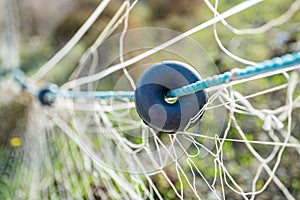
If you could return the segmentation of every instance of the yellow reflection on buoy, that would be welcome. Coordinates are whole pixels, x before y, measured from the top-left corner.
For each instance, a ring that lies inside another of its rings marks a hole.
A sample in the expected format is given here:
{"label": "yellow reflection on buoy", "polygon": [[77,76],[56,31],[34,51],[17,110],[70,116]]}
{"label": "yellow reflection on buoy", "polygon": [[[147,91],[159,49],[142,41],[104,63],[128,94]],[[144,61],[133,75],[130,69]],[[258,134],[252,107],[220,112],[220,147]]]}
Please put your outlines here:
{"label": "yellow reflection on buoy", "polygon": [[16,137],[15,137],[11,139],[10,142],[11,146],[16,147],[22,146],[21,145],[21,139]]}

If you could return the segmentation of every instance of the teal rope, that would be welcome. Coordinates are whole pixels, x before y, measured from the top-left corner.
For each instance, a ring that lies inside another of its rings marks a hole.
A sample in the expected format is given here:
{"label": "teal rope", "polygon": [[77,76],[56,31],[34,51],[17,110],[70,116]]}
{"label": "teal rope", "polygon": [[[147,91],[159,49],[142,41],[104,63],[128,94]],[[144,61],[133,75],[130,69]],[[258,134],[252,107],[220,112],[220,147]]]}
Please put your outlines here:
{"label": "teal rope", "polygon": [[76,99],[77,98],[95,98],[100,99],[113,98],[118,99],[123,98],[127,98],[131,100],[135,99],[134,98],[134,92],[128,91],[88,91],[77,91],[79,92],[73,91],[61,91],[57,93],[57,97],[70,98]]}
{"label": "teal rope", "polygon": [[[87,98],[92,99],[90,98],[103,99],[112,98],[116,99],[125,98],[132,100],[134,100],[134,92],[130,91],[69,91],[57,90],[47,94],[47,98],[51,99],[60,98],[67,98],[74,99],[83,98]],[[2,72],[0,72],[0,77],[3,77],[10,73],[14,79],[19,85],[23,90],[35,96],[39,96],[39,91],[33,88],[28,84],[26,80],[27,78],[23,72],[24,71],[18,70],[20,69],[16,69],[14,70],[6,70]]]}
{"label": "teal rope", "polygon": [[233,80],[239,80],[251,77],[268,72],[274,71],[279,69],[283,69],[300,63],[300,52],[294,52],[296,53],[286,54],[280,57],[277,57],[257,64],[257,66],[248,66],[242,69],[239,69],[223,73],[224,74],[217,75],[210,77],[180,88],[169,91],[167,95],[169,97],[178,97],[187,95],[192,94],[205,89],[227,83]]}
{"label": "teal rope", "polygon": [[[288,54],[265,61],[257,64],[257,66],[248,66],[242,69],[239,69],[223,73],[224,74],[215,75],[189,85],[169,91],[167,95],[169,97],[178,97],[187,95],[192,94],[205,89],[216,86],[220,85],[225,84],[233,80],[239,80],[280,69],[283,69],[300,63],[300,51],[294,53]],[[134,101],[134,92],[132,91],[70,91],[66,91],[58,90],[48,94],[47,98],[54,99],[58,97],[65,98],[75,99],[80,98],[85,98],[92,99],[90,98],[103,99],[112,98],[116,99],[121,98],[126,98]],[[24,90],[35,96],[39,96],[39,91],[31,87],[26,81],[26,76],[21,70],[17,69],[18,70],[8,70],[0,72],[0,80],[8,74],[11,73],[14,79],[20,86]]]}
{"label": "teal rope", "polygon": [[19,70],[20,69],[16,69],[11,72],[14,79],[19,85],[23,90],[35,96],[39,96],[38,95],[39,92],[33,88],[28,85],[26,81],[27,78],[23,71]]}

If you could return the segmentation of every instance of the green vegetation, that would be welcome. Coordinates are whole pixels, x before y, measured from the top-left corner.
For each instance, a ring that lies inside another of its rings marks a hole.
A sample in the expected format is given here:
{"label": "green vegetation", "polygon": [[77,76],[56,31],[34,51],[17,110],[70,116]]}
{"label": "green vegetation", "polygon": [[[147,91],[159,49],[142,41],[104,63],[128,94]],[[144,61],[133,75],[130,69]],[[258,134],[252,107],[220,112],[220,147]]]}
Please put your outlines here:
{"label": "green vegetation", "polygon": [[[51,30],[43,32],[36,29],[39,19],[38,15],[34,16],[26,6],[19,4],[21,19],[21,62],[20,67],[28,74],[33,74],[64,45],[84,22],[98,4],[97,0],[79,1],[65,18]],[[45,148],[49,148],[52,169],[45,168],[44,175],[49,177],[48,188],[45,187],[44,196],[39,198],[57,199],[61,198],[90,199],[88,189],[95,189],[93,198],[101,199],[97,192],[108,192],[100,178],[95,186],[94,176],[84,171],[84,159],[78,147],[67,136],[56,135],[54,130],[46,140]],[[22,156],[22,147],[12,147],[9,142],[12,137],[17,136],[22,138],[26,131],[26,120],[31,98],[26,96],[21,102],[17,96],[11,103],[0,103],[0,199],[9,199],[14,195],[15,188],[24,188],[28,189],[28,185],[21,185],[18,181],[18,176],[27,177],[30,185],[30,172],[24,176],[24,166],[27,158]],[[275,27],[263,34],[251,35],[236,35],[221,24],[217,25],[218,33],[221,40],[226,48],[235,54],[252,61],[260,61],[300,49],[300,11],[293,18],[279,27]],[[213,16],[202,0],[196,0],[192,2],[179,0],[173,1],[150,0],[139,2],[132,11],[129,18],[129,28],[135,28],[151,26],[171,29],[183,32],[205,21]],[[100,33],[119,7],[121,1],[114,0],[83,38],[61,62],[43,79],[43,83],[51,82],[61,85],[66,82],[78,65],[78,61],[86,48],[90,46]],[[243,143],[225,142],[223,146],[223,159],[229,173],[242,183],[247,182],[247,178],[253,178],[258,163]],[[285,12],[293,1],[267,1],[228,19],[229,23],[236,28],[243,29],[259,26],[279,16]],[[246,66],[230,58],[221,51],[213,37],[213,28],[210,27],[191,36],[196,41],[203,47],[219,70],[223,72],[231,69]],[[298,200],[300,198],[300,188],[299,153],[294,149],[290,148],[285,150],[282,161],[276,174]],[[240,92],[245,96],[285,83],[287,79],[282,75],[274,76],[236,85],[234,89]],[[240,114],[234,114],[249,140],[260,140],[266,133],[261,129],[263,122],[256,117]],[[273,109],[285,103],[286,90],[265,95],[260,95],[248,100],[258,109]],[[208,181],[212,182],[216,173],[218,179],[221,171],[214,172],[214,158],[208,156],[192,158],[195,164],[205,175]],[[161,173],[153,177],[153,181],[164,199],[175,199],[176,195]],[[280,199],[284,198],[283,194],[279,191],[276,185],[272,182],[264,193],[257,196],[258,199]],[[178,191],[180,190],[180,182],[176,174],[175,166],[168,166],[165,170]],[[300,122],[299,108],[293,111],[293,134],[299,139]],[[256,144],[255,149],[264,156],[268,156],[272,150],[270,146]],[[224,0],[220,2],[220,12],[233,7],[238,1]],[[181,173],[186,199],[192,199],[193,194]],[[107,78],[101,86],[110,89],[114,89],[115,78]],[[230,199],[240,199],[241,197],[228,189],[226,196]],[[71,155],[67,161],[59,159],[59,154],[62,150]],[[257,188],[261,188],[269,175],[263,173],[261,180],[257,182]],[[232,128],[228,134],[230,138],[239,139],[236,129]],[[136,143],[143,143],[140,138],[132,138],[124,133],[119,134]],[[190,170],[186,158],[182,157],[180,161],[181,167]],[[208,190],[199,187],[199,193],[209,197]],[[197,154],[197,148],[190,147],[190,154]],[[96,147],[101,146],[101,141],[95,140],[93,145]],[[116,123],[111,125],[116,128],[127,123]],[[251,190],[251,186],[246,184],[242,185],[243,189]],[[24,190],[20,196],[28,198],[29,194]],[[115,183],[116,193],[121,193],[121,189]],[[66,187],[70,194],[60,194]],[[300,95],[299,85],[294,95]],[[114,32],[119,34],[122,30],[122,26]],[[203,181],[196,185],[206,185]],[[200,143],[204,141],[201,139],[196,140]],[[278,137],[282,137],[279,133],[275,133]],[[108,115],[109,120],[114,116]],[[67,172],[69,176],[62,176]],[[135,112],[132,117],[137,117]],[[213,152],[218,151],[214,147]],[[189,175],[193,175],[192,169]],[[54,171],[55,176],[51,177]]]}

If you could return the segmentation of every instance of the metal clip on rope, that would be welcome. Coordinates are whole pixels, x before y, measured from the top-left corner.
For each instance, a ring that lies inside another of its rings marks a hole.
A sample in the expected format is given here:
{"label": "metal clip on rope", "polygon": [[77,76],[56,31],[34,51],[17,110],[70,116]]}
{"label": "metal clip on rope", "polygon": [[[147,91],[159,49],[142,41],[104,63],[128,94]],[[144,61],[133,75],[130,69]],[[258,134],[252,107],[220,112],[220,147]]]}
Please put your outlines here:
{"label": "metal clip on rope", "polygon": [[[233,80],[237,80],[276,70],[285,68],[300,63],[300,52],[294,52],[296,53],[289,54],[259,63],[257,66],[249,66],[242,69],[236,69],[219,75],[215,75],[202,80],[198,74],[190,67],[183,63],[173,61],[163,62],[155,65],[147,71],[144,74],[138,83],[135,93],[135,100],[137,112],[146,124],[156,130],[170,133],[178,131],[182,131],[198,123],[202,115],[199,118],[199,113],[203,114],[203,107],[207,101],[207,97],[205,89],[227,83]],[[174,103],[168,103],[165,98],[178,98]]]}
{"label": "metal clip on rope", "polygon": [[[242,69],[237,69],[204,79],[201,79],[200,75],[191,67],[183,63],[175,61],[168,61],[159,63],[150,68],[142,77],[139,81],[135,92],[127,91],[80,91],[76,92],[72,91],[61,91],[55,84],[50,84],[38,91],[31,87],[27,84],[25,74],[20,70],[4,70],[0,72],[0,80],[11,72],[13,78],[20,86],[23,90],[30,93],[38,98],[42,105],[52,105],[57,97],[77,99],[75,98],[95,98],[99,99],[110,98],[124,98],[135,99],[136,107],[138,113],[145,123],[156,130],[171,133],[184,130],[198,123],[202,115],[199,115],[207,101],[207,96],[205,89],[215,86],[225,84],[233,80],[239,80],[265,73],[286,68],[300,63],[300,52],[296,52],[271,59],[257,64],[257,66],[248,66]],[[196,121],[194,118],[197,116]]]}

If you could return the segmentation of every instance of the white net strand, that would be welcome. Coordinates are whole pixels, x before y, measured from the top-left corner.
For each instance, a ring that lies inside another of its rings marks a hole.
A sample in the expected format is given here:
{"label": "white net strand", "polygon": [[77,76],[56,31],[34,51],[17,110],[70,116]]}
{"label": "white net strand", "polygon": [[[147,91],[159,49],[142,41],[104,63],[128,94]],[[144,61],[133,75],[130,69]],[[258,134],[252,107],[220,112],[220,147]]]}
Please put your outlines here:
{"label": "white net strand", "polygon": [[[221,50],[225,53],[230,57],[235,60],[244,64],[249,65],[256,66],[257,64],[255,62],[244,59],[235,55],[225,48],[220,39],[218,35],[216,24],[215,22],[214,25],[214,36],[217,43]],[[213,8],[214,16],[215,18],[218,14],[217,10],[218,6],[218,0],[216,0],[214,10]],[[206,0],[205,2],[207,5],[207,6],[211,8],[212,6],[209,1]],[[226,21],[222,21],[222,22],[227,23]]]}
{"label": "white net strand", "polygon": [[88,18],[84,24],[68,42],[60,51],[43,66],[40,69],[36,74],[32,76],[32,79],[38,80],[42,78],[45,74],[55,66],[61,59],[67,55],[70,51],[78,42],[88,30],[95,21],[100,15],[106,7],[109,4],[110,0],[103,0],[99,5],[90,17]]}
{"label": "white net strand", "polygon": [[[89,199],[94,199],[93,194],[94,190],[90,184],[89,178],[90,176],[93,180],[95,186],[99,180],[104,181],[104,185],[107,185],[108,192],[110,197],[119,198],[127,196],[127,199],[140,199],[143,195],[135,188],[142,187],[146,196],[150,196],[150,194],[139,177],[133,174],[126,177],[124,173],[119,173],[113,170],[104,167],[98,164],[86,147],[82,145],[76,133],[71,133],[74,131],[64,122],[66,118],[61,118],[55,113],[46,111],[45,116],[43,113],[39,113],[40,109],[40,105],[36,105],[36,113],[32,115],[27,126],[28,128],[28,133],[25,139],[29,140],[28,147],[25,151],[30,159],[32,161],[27,160],[29,168],[23,169],[27,172],[21,177],[25,180],[29,177],[31,177],[29,191],[33,191],[29,194],[29,198],[34,198],[44,194],[38,183],[42,183],[46,187],[47,180],[51,180],[49,176],[45,172],[53,170],[57,184],[63,184],[60,193],[63,193],[71,198],[81,198],[82,194],[87,193]],[[54,127],[48,127],[51,121],[63,131],[69,137],[64,137],[60,131],[53,131]],[[52,147],[47,149],[46,143],[53,141],[52,145],[56,146],[58,155],[50,156],[51,152],[56,148]],[[38,138],[30,127],[34,128],[39,128],[39,130],[49,130],[51,133],[40,133]],[[56,161],[61,162],[63,161],[63,169],[59,170],[56,169]],[[33,116],[43,119],[38,127],[33,119]],[[67,141],[71,138],[76,142],[74,143],[70,142],[62,143],[61,138]],[[115,192],[116,188],[120,186],[121,194]],[[78,188],[83,190],[76,193],[73,190]],[[86,166],[87,162],[95,163],[91,166]],[[82,184],[83,187],[77,187],[76,184]],[[46,165],[46,169],[42,169],[40,168],[45,165]],[[48,188],[50,188],[53,183],[49,183]],[[35,142],[33,147],[32,143],[33,139]],[[71,177],[65,177],[68,173]],[[22,189],[25,190],[26,186],[24,185]],[[42,123],[48,120],[48,123]],[[106,178],[101,178],[102,176],[106,176]],[[85,162],[80,161],[82,158]],[[47,135],[47,139],[43,138]],[[62,144],[62,148],[58,147]],[[47,158],[51,158],[51,160],[47,160]]]}
{"label": "white net strand", "polygon": [[168,41],[137,56],[127,60],[125,62],[114,65],[102,72],[86,77],[85,77],[65,83],[62,87],[64,89],[68,89],[80,86],[81,85],[99,80],[100,80],[109,75],[127,66],[129,66],[151,55],[156,53],[185,38],[210,26],[227,17],[231,16],[244,10],[256,4],[261,2],[261,0],[251,0],[253,1],[249,1],[238,4],[237,6],[224,12],[220,15],[216,16],[215,18],[211,19],[180,35]]}
{"label": "white net strand", "polygon": [[[125,18],[128,14],[129,13],[122,14],[126,6],[127,4],[128,6],[128,1],[125,1],[115,14],[114,16],[109,22],[104,29],[100,34],[93,45],[84,53],[79,62],[79,65],[75,70],[73,74],[80,73],[80,72],[83,68],[85,66],[85,62],[86,62],[90,55],[92,55],[93,60],[94,64],[95,67],[91,68],[92,69],[96,67],[98,59],[96,51],[98,46],[99,47],[102,44],[105,39],[111,35],[122,22],[124,17]],[[132,6],[131,4],[131,10],[133,7],[134,3],[135,4],[134,2]],[[53,68],[55,66],[54,64]]]}
{"label": "white net strand", "polygon": [[[263,25],[255,28],[245,29],[239,29],[235,28],[229,24],[226,20],[221,20],[222,24],[224,25],[231,31],[235,34],[240,35],[251,34],[255,35],[267,32],[269,30],[274,27],[279,26],[289,21],[297,12],[300,8],[300,2],[299,0],[295,0],[297,1],[294,1],[284,14],[281,15],[277,18],[273,19],[269,21]],[[215,8],[208,0],[204,0],[204,1],[208,7],[214,14],[215,15],[219,15],[219,13],[216,8],[218,4],[218,1],[215,2]]]}
{"label": "white net strand", "polygon": [[15,68],[19,66],[19,17],[17,14],[17,7],[15,1],[13,1],[1,0],[0,5],[0,12],[1,10],[0,19],[1,17],[0,24],[0,57],[1,69],[10,69]]}
{"label": "white net strand", "polygon": [[[24,155],[18,182],[20,186],[14,193],[20,199],[165,199],[218,199],[235,198],[250,199],[261,198],[270,187],[279,189],[283,195],[277,198],[297,199],[299,194],[291,189],[280,171],[287,167],[282,165],[287,156],[299,160],[300,151],[299,138],[296,127],[299,122],[297,114],[300,104],[299,85],[299,66],[294,66],[288,69],[281,70],[224,85],[220,87],[208,89],[209,98],[207,103],[199,113],[198,117],[205,111],[199,126],[171,135],[156,132],[145,125],[137,115],[134,103],[127,99],[76,99],[58,98],[52,107],[44,107],[34,100],[30,102],[19,100],[28,107],[26,131],[23,148]],[[128,58],[127,54],[135,51],[139,48],[127,48],[128,42],[133,34],[138,39],[137,31],[128,31],[129,13],[139,1],[124,1],[94,43],[83,55],[69,82],[65,83],[62,88],[77,91],[87,91],[106,90],[106,82],[110,77],[115,83],[114,90],[134,90],[139,75],[152,63],[172,57],[166,53],[176,54],[176,44],[193,48],[185,39],[190,35],[212,25],[216,43],[223,52],[238,63],[255,64],[238,56],[227,47],[218,34],[216,22],[222,22],[224,26],[237,35],[250,34],[262,34],[285,23],[295,15],[300,6],[300,0],[295,0],[284,14],[257,28],[237,30],[224,19],[249,8],[262,1],[248,1],[222,13],[218,13],[219,1],[214,6],[208,1],[204,1],[214,16],[210,20],[180,35],[172,33],[164,40],[160,40],[152,45],[138,43],[143,52]],[[30,79],[39,80],[51,70],[79,41],[109,4],[110,1],[102,1],[96,10],[70,41]],[[124,25],[121,34],[108,38],[120,25]],[[198,63],[196,58],[190,59],[183,53],[178,56],[191,63]],[[2,94],[14,89],[6,83],[1,89]],[[249,87],[256,81],[264,82],[257,88]],[[218,72],[213,70],[200,75],[207,77]],[[266,103],[259,98],[271,96],[272,100]],[[160,30],[151,34],[163,35],[168,33]],[[22,98],[22,93],[18,90],[14,90],[14,94],[20,94],[17,98]],[[115,48],[106,49],[110,44],[116,44]],[[205,58],[205,54],[199,52],[197,56]],[[225,129],[221,132],[224,121],[226,113]],[[277,78],[282,78],[279,82],[270,83]],[[202,72],[203,68],[199,67],[197,71]],[[272,94],[278,97],[277,101]]]}

